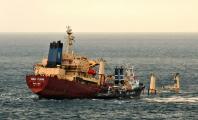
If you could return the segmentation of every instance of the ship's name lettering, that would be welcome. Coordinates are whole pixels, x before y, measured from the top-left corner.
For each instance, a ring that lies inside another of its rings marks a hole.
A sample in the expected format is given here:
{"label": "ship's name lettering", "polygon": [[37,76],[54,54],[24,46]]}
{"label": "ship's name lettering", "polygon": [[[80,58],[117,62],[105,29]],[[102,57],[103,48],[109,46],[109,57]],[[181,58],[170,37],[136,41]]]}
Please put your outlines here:
{"label": "ship's name lettering", "polygon": [[31,80],[44,80],[44,78],[36,78],[38,79],[34,78],[31,78]]}
{"label": "ship's name lettering", "polygon": [[36,80],[36,78],[31,78],[31,80]]}
{"label": "ship's name lettering", "polygon": [[44,80],[44,78],[37,78],[37,80]]}

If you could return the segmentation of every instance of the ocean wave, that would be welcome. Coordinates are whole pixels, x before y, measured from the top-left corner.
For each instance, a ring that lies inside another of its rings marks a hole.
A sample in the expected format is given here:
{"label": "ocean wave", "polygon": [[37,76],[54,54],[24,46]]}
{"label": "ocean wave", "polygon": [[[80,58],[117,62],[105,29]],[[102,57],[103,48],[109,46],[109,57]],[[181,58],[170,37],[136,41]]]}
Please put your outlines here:
{"label": "ocean wave", "polygon": [[187,97],[175,96],[171,96],[173,97],[165,98],[158,98],[160,97],[154,98],[147,98],[143,99],[147,101],[147,102],[151,102],[166,103],[198,103],[198,97]]}

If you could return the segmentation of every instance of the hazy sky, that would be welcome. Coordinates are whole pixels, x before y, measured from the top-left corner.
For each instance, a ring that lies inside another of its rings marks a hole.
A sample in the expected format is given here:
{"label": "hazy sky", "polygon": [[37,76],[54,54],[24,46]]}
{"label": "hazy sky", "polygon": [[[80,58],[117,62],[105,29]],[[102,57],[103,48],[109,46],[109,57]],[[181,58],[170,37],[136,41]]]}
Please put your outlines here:
{"label": "hazy sky", "polygon": [[198,0],[0,0],[0,32],[65,32],[65,25],[70,25],[75,32],[198,32]]}

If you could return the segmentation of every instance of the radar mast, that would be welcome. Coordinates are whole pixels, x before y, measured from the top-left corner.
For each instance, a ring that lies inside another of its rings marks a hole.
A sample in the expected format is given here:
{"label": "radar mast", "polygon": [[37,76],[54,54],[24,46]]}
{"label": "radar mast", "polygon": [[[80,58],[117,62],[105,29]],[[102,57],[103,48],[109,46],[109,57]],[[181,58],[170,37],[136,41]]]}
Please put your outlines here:
{"label": "radar mast", "polygon": [[72,50],[74,38],[75,37],[71,34],[73,34],[72,29],[71,30],[70,26],[66,26],[66,30],[67,28],[66,33],[67,33],[66,40],[66,53],[72,53],[73,51]]}

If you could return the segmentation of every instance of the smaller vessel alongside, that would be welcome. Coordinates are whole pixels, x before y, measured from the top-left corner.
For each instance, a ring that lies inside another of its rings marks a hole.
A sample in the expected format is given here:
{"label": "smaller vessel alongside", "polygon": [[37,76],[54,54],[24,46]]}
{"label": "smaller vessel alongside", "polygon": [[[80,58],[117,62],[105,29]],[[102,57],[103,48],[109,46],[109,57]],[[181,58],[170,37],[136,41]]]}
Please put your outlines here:
{"label": "smaller vessel alongside", "polygon": [[105,90],[105,91],[98,93],[97,98],[101,98],[105,99],[112,98],[130,98],[139,97],[141,93],[145,88],[145,87],[142,82],[141,84],[135,75],[133,67],[129,68],[117,67],[115,69],[115,73],[113,77],[111,76],[107,77],[106,83],[107,85],[106,89],[102,89]]}

